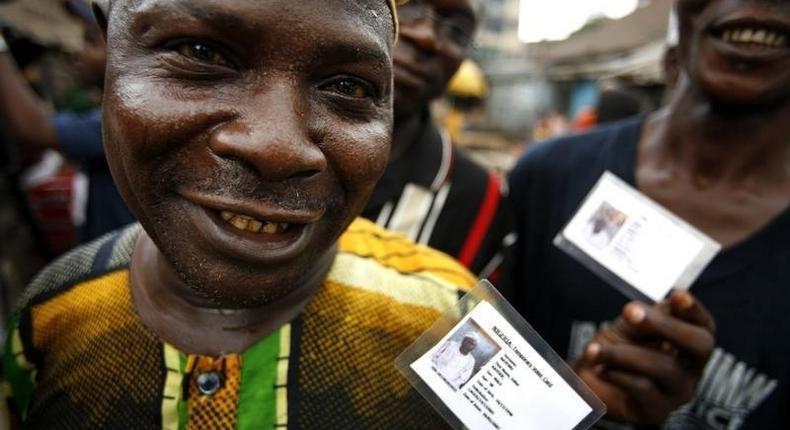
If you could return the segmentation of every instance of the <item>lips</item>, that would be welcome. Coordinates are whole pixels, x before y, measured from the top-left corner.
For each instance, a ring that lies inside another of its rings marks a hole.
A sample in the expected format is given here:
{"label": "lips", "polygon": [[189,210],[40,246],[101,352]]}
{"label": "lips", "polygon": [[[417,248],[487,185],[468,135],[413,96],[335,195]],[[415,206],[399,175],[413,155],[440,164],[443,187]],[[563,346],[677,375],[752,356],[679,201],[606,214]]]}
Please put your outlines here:
{"label": "lips", "polygon": [[241,231],[246,231],[254,233],[271,234],[276,234],[285,232],[289,227],[289,223],[281,223],[262,220],[249,216],[228,211],[220,211],[221,218],[229,224]]}
{"label": "lips", "polygon": [[264,202],[246,201],[224,196],[209,195],[189,190],[180,190],[179,193],[187,203],[184,212],[185,218],[196,233],[195,240],[208,246],[214,250],[237,259],[263,264],[277,263],[294,258],[304,252],[311,240],[316,224],[323,218],[324,210],[295,210],[274,206]]}
{"label": "lips", "polygon": [[728,43],[743,44],[757,48],[778,48],[787,47],[788,36],[785,34],[765,28],[736,27],[736,28],[724,30],[721,35],[721,39]]}
{"label": "lips", "polygon": [[788,56],[790,52],[790,24],[763,13],[762,14],[749,16],[744,14],[723,19],[711,27],[709,34],[714,40],[720,51],[729,56],[737,57],[744,60],[772,60]]}

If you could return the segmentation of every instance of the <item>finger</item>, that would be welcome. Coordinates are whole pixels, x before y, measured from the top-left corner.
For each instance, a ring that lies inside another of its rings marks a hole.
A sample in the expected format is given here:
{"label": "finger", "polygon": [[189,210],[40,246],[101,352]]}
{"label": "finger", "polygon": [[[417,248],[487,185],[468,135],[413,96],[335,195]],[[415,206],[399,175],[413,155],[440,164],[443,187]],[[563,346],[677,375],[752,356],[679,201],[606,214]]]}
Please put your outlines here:
{"label": "finger", "polygon": [[622,405],[620,413],[627,422],[639,422],[644,425],[653,426],[658,426],[664,421],[666,414],[662,411],[675,409],[667,406],[667,399],[656,388],[652,381],[646,378],[623,371],[615,370],[610,370],[600,374],[600,380],[619,390],[628,397]]}
{"label": "finger", "polygon": [[711,333],[715,333],[715,320],[705,306],[690,293],[687,291],[674,291],[667,301],[669,303],[672,313],[678,317],[688,322],[708,329]]}
{"label": "finger", "polygon": [[650,379],[666,393],[680,392],[685,389],[685,382],[689,377],[675,358],[656,350],[629,344],[605,344],[591,343],[584,352],[587,358],[598,372],[609,370],[621,370]]}
{"label": "finger", "polygon": [[631,373],[626,371],[613,369],[609,369],[598,375],[601,379],[613,385],[627,393],[631,398],[638,399],[643,403],[648,403],[651,399],[655,399],[660,396],[660,392],[652,380],[643,376]]}
{"label": "finger", "polygon": [[611,325],[598,333],[602,338],[613,343],[626,342],[639,342],[642,344],[647,344],[654,343],[657,348],[664,339],[657,333],[642,326],[644,321],[647,317],[647,307],[639,302],[631,302],[624,307],[619,318]]}
{"label": "finger", "polygon": [[694,359],[706,362],[714,346],[714,338],[712,332],[706,327],[696,325],[653,308],[649,308],[640,303],[632,302],[625,306],[623,313],[623,319],[629,328],[628,331],[634,340],[659,339],[668,341],[681,351],[689,355]]}

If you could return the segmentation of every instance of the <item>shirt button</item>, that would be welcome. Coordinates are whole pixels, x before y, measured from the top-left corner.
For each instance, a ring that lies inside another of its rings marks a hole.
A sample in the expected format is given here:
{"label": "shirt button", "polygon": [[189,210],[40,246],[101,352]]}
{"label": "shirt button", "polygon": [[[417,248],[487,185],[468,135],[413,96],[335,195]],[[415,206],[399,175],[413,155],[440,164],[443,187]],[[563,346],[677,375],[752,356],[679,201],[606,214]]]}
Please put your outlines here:
{"label": "shirt button", "polygon": [[221,385],[221,377],[215,372],[209,372],[198,375],[196,383],[201,394],[205,395],[210,396],[214,394],[220,389]]}

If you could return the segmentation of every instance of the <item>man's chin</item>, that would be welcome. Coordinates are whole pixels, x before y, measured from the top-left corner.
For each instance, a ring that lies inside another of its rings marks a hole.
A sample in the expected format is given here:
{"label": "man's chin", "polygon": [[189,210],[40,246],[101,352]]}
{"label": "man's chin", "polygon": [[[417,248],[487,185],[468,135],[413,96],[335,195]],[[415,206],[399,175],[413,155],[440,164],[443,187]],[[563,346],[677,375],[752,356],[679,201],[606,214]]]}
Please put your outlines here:
{"label": "man's chin", "polygon": [[433,100],[439,98],[444,91],[422,86],[413,87],[408,85],[400,84],[396,78],[394,93],[394,114],[396,125],[398,121],[406,119],[415,114],[423,111]]}
{"label": "man's chin", "polygon": [[780,90],[763,85],[759,82],[752,85],[742,82],[717,82],[715,83],[702,86],[702,90],[713,106],[726,110],[735,112],[740,111],[747,113],[757,111],[771,110],[787,105],[790,100],[790,95],[787,88]]}
{"label": "man's chin", "polygon": [[250,267],[235,265],[224,267],[219,258],[197,264],[192,261],[186,264],[179,264],[180,258],[175,256],[169,261],[175,261],[174,267],[179,278],[205,306],[218,309],[229,310],[239,310],[263,306],[277,301],[285,297],[292,292],[294,285],[298,285],[300,280],[298,276],[288,273],[279,273],[285,268],[275,269],[264,269],[260,267]]}
{"label": "man's chin", "polygon": [[756,109],[760,110],[771,109],[787,104],[790,100],[790,81],[776,76],[749,75],[730,72],[711,70],[699,70],[695,82],[699,89],[714,106],[733,110],[742,109]]}

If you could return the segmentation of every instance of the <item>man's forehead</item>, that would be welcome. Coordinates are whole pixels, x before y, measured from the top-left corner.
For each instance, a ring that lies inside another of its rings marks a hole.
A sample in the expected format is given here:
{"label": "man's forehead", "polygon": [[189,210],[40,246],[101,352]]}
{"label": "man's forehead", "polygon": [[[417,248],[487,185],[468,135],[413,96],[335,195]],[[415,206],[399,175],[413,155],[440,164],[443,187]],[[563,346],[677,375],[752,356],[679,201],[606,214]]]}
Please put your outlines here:
{"label": "man's forehead", "polygon": [[[94,0],[95,4],[108,11],[119,7],[128,14],[134,15],[160,11],[184,12],[208,21],[218,19],[227,21],[231,18],[238,22],[245,22],[255,20],[248,11],[266,11],[269,2],[260,0]],[[397,28],[397,20],[394,11],[394,5],[409,0],[299,0],[300,2],[308,4],[317,11],[340,10],[348,14],[348,17],[373,25],[387,24],[393,35]],[[281,6],[272,6],[267,10],[272,10]]]}
{"label": "man's forehead", "polygon": [[108,61],[113,72],[124,70],[123,63],[130,58],[124,52],[143,57],[158,50],[152,48],[190,39],[204,41],[219,47],[246,66],[266,64],[270,67],[287,67],[291,70],[308,70],[314,65],[365,64],[384,72],[391,68],[392,39],[391,16],[384,0],[301,0],[297,2],[290,0],[110,0],[108,31],[111,54]]}

